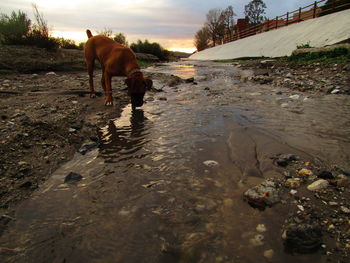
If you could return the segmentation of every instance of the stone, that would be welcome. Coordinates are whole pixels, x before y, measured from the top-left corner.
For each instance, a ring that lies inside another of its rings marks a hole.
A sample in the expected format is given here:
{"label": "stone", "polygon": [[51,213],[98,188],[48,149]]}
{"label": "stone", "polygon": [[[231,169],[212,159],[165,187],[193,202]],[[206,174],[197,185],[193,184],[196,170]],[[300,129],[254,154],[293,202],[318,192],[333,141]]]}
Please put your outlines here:
{"label": "stone", "polygon": [[317,224],[312,225],[308,224],[295,224],[293,223],[288,225],[285,229],[284,236],[284,245],[287,252],[294,253],[312,253],[317,251],[321,247],[322,243],[322,234],[321,227]]}
{"label": "stone", "polygon": [[350,209],[344,206],[341,206],[340,209],[341,212],[346,214],[350,214]]}
{"label": "stone", "polygon": [[273,158],[275,163],[280,166],[285,167],[290,163],[299,159],[299,157],[293,154],[281,154],[283,155],[278,155],[278,156]]}
{"label": "stone", "polygon": [[263,246],[264,244],[263,239],[264,241],[264,236],[260,234],[258,234],[256,235],[252,238],[249,240],[250,244],[254,247]]}
{"label": "stone", "polygon": [[65,177],[64,182],[65,183],[66,183],[70,184],[75,183],[81,180],[82,180],[83,177],[79,174],[74,172],[71,172]]}
{"label": "stone", "polygon": [[289,96],[290,99],[297,100],[300,98],[300,95],[293,95]]}
{"label": "stone", "polygon": [[44,75],[48,76],[56,76],[58,75],[54,72],[49,72]]}
{"label": "stone", "polygon": [[249,189],[243,194],[244,198],[252,207],[257,208],[262,210],[266,208],[266,205],[270,207],[279,202],[281,201],[280,196],[278,184],[274,182],[274,181],[270,179],[265,181],[260,184]]}
{"label": "stone", "polygon": [[323,189],[328,187],[329,183],[328,181],[323,179],[320,179],[307,186],[307,189],[311,191],[315,191]]}
{"label": "stone", "polygon": [[267,231],[266,226],[263,224],[258,224],[256,228],[256,230],[260,233],[262,233]]}
{"label": "stone", "polygon": [[299,169],[298,174],[301,176],[312,176],[313,174],[313,172],[311,170],[304,168],[300,170]]}
{"label": "stone", "polygon": [[165,97],[159,97],[158,99],[161,101],[167,101],[167,98]]}
{"label": "stone", "polygon": [[88,152],[94,149],[98,146],[98,143],[94,142],[88,142],[84,143],[78,151],[80,154],[84,155]]}
{"label": "stone", "polygon": [[286,186],[290,188],[299,188],[301,184],[301,180],[298,178],[290,178],[286,180],[285,185]]}
{"label": "stone", "polygon": [[325,179],[335,179],[335,178],[331,172],[327,171],[324,170],[324,171],[319,172],[317,175],[318,178]]}
{"label": "stone", "polygon": [[271,260],[273,258],[274,254],[274,250],[270,249],[265,251],[264,252],[263,254],[266,259]]}
{"label": "stone", "polygon": [[216,161],[212,160],[207,160],[203,162],[203,164],[209,167],[214,167],[219,165],[220,164]]}
{"label": "stone", "polygon": [[340,89],[333,89],[331,92],[331,94],[336,94],[340,93]]}

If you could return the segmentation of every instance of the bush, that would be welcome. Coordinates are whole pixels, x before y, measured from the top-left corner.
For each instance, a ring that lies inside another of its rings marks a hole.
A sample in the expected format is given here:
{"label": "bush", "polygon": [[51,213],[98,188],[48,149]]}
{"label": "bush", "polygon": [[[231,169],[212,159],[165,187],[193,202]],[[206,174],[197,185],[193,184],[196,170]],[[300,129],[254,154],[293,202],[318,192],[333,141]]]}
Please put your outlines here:
{"label": "bush", "polygon": [[57,39],[59,43],[59,45],[61,48],[70,49],[79,49],[79,45],[78,47],[73,40],[69,39],[65,39],[62,37]]}
{"label": "bush", "polygon": [[42,34],[42,32],[38,30],[32,30],[26,38],[25,42],[24,44],[38,47],[47,49],[48,50],[56,50],[59,46],[59,40],[55,38]]}
{"label": "bush", "polygon": [[31,28],[31,21],[26,14],[20,11],[17,12],[13,11],[10,16],[3,14],[0,15],[0,42],[3,44],[23,44]]}
{"label": "bush", "polygon": [[139,39],[137,43],[132,43],[130,46],[130,47],[134,52],[139,53],[144,53],[151,54],[156,56],[161,60],[168,60],[169,58],[169,51],[166,50],[161,47],[159,43],[153,42],[155,43],[151,43],[147,40],[146,40],[143,42],[140,40]]}

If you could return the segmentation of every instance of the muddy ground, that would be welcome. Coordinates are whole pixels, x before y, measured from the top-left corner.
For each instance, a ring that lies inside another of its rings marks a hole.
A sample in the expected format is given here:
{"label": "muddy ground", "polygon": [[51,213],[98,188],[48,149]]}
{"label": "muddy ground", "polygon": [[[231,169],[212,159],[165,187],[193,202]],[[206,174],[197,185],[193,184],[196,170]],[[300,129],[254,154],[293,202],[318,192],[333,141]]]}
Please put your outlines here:
{"label": "muddy ground", "polygon": [[[125,91],[124,78],[113,78],[114,106],[110,107],[103,106],[103,96],[92,99],[82,91],[88,91],[88,76],[84,71],[77,72],[43,72],[35,74],[0,74],[0,205],[1,221],[3,228],[13,216],[16,206],[20,201],[26,198],[62,164],[71,159],[84,143],[93,144],[99,141],[97,130],[109,120],[119,116],[122,106],[130,102]],[[255,73],[251,75],[242,73],[240,81],[256,81],[262,84],[280,85],[310,93],[316,92],[331,93],[336,96],[337,93],[349,94],[350,86],[350,63],[330,64],[326,65],[317,63],[300,67],[277,61],[255,60],[244,64],[241,68]],[[328,178],[334,186],[332,189],[325,189],[316,194],[316,201],[310,202],[311,198],[301,199],[293,198],[293,191],[291,201],[299,204],[300,211],[287,219],[299,223],[312,221],[324,226],[337,241],[339,246],[326,251],[324,253],[340,253],[344,259],[348,258],[350,249],[349,216],[348,204],[349,186],[348,174],[338,178]],[[169,81],[169,85],[175,84],[182,81],[174,77],[170,78],[161,74],[149,74],[145,75],[154,79]],[[316,174],[320,172],[315,166],[301,162],[295,162],[295,170],[304,167]],[[292,178],[287,176],[281,182],[288,191],[293,188],[289,184],[303,182],[303,175],[299,174],[295,175],[301,179],[296,182],[287,180]],[[99,88],[100,73],[96,73],[95,82]],[[320,209],[322,203],[327,203],[328,209]],[[341,169],[337,174],[342,174]]]}

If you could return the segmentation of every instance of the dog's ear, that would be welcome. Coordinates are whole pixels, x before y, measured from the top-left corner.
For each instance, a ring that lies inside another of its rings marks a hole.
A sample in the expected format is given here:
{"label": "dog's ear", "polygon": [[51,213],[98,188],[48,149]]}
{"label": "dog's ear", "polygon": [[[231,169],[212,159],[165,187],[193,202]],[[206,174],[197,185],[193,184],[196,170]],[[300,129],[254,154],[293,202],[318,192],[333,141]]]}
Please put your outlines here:
{"label": "dog's ear", "polygon": [[145,78],[145,82],[148,90],[150,90],[151,89],[153,85],[153,81],[151,79],[147,78]]}

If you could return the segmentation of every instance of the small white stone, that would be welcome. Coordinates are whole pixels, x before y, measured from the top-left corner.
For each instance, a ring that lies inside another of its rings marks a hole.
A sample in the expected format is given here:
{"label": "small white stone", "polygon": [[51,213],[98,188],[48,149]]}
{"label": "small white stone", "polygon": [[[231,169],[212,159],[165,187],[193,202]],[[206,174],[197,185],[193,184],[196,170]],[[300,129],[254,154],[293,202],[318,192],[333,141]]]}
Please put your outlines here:
{"label": "small white stone", "polygon": [[297,100],[300,98],[300,95],[293,95],[289,96],[290,99]]}
{"label": "small white stone", "polygon": [[283,103],[282,102],[281,107],[284,108],[288,107],[288,103]]}
{"label": "small white stone", "polygon": [[331,91],[331,94],[338,94],[340,91],[340,89],[335,89]]}
{"label": "small white stone", "polygon": [[214,167],[219,165],[220,164],[216,161],[212,160],[207,160],[203,162],[203,164],[209,167]]}
{"label": "small white stone", "polygon": [[304,207],[301,205],[297,205],[298,209],[302,211],[305,211]]}

